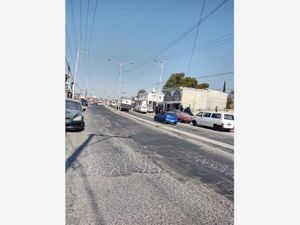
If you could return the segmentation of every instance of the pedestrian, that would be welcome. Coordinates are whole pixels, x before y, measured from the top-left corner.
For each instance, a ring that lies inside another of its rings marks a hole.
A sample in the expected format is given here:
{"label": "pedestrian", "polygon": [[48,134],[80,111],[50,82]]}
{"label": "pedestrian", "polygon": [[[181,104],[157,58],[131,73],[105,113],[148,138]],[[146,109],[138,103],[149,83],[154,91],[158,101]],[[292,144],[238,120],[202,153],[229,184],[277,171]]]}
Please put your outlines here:
{"label": "pedestrian", "polygon": [[180,105],[180,111],[182,112],[184,109],[182,105]]}
{"label": "pedestrian", "polygon": [[216,113],[218,110],[218,106],[216,106],[215,109]]}

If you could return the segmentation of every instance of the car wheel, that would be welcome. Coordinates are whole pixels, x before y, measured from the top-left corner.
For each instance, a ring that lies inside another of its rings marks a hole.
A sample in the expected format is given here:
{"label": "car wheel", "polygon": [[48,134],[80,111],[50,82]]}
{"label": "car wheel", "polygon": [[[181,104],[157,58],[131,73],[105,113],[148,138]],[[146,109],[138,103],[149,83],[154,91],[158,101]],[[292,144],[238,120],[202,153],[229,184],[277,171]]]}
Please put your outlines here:
{"label": "car wheel", "polygon": [[85,128],[85,124],[84,122],[81,124],[80,131],[83,131]]}
{"label": "car wheel", "polygon": [[214,124],[213,127],[214,130],[218,130],[218,125],[216,124]]}
{"label": "car wheel", "polygon": [[195,120],[193,121],[192,122],[193,126],[197,126],[197,122]]}
{"label": "car wheel", "polygon": [[178,123],[176,122],[173,124],[176,125]]}

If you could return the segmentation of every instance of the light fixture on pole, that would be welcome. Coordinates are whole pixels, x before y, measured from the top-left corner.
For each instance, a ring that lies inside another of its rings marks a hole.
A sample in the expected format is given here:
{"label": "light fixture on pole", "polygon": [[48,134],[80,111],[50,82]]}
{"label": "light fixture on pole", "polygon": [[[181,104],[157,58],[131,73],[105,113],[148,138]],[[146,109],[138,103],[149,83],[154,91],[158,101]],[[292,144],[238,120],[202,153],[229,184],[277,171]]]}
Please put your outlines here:
{"label": "light fixture on pole", "polygon": [[121,63],[117,61],[110,58],[108,59],[107,60],[107,61],[111,61],[117,63],[119,66],[119,87],[118,96],[119,106],[116,107],[119,109],[120,109],[121,101],[120,97],[121,99],[120,93],[121,95],[121,79],[122,67],[123,65],[134,64],[133,62]]}

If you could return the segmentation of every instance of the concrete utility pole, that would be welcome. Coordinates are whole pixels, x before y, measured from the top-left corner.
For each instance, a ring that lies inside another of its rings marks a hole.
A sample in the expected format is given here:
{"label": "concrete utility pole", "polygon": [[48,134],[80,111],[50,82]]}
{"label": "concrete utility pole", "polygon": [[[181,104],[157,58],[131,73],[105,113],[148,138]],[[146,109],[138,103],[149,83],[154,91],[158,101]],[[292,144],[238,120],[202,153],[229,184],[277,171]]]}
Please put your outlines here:
{"label": "concrete utility pole", "polygon": [[162,80],[163,71],[163,67],[164,65],[163,61],[157,60],[155,59],[154,61],[159,63],[160,65],[160,76],[158,89],[157,93],[160,93],[161,91],[160,92]]}
{"label": "concrete utility pole", "polygon": [[[106,60],[111,61],[117,63],[119,66],[119,83],[118,98],[119,104],[121,104],[121,98],[120,100],[121,96],[121,79],[122,67],[123,65],[134,64],[133,62],[121,63],[120,63],[117,61],[112,59],[108,59]],[[120,106],[119,109],[120,111]]]}
{"label": "concrete utility pole", "polygon": [[76,60],[75,71],[73,83],[72,90],[72,99],[74,99],[75,92],[75,88],[77,76],[78,64],[79,60],[80,52],[84,53],[88,53],[85,51],[83,51],[79,49],[77,51],[77,56]]}

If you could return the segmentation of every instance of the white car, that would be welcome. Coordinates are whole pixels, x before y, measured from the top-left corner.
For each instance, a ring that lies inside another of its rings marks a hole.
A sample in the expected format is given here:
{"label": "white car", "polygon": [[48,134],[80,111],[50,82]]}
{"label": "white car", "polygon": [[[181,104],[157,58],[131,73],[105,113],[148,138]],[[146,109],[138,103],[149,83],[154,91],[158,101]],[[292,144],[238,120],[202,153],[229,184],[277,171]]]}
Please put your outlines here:
{"label": "white car", "polygon": [[140,101],[142,102],[137,102],[135,107],[135,111],[143,113],[147,113],[147,109],[148,109],[146,102],[147,101]]}
{"label": "white car", "polygon": [[98,105],[103,105],[102,101],[100,101],[99,100]]}
{"label": "white car", "polygon": [[234,130],[234,116],[232,113],[224,112],[217,112],[205,111],[199,113],[195,116],[194,117],[192,122],[194,126],[204,126],[216,129],[228,130]]}

